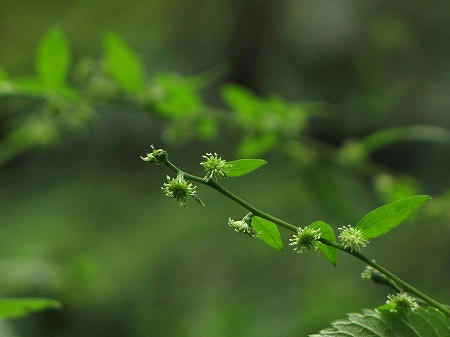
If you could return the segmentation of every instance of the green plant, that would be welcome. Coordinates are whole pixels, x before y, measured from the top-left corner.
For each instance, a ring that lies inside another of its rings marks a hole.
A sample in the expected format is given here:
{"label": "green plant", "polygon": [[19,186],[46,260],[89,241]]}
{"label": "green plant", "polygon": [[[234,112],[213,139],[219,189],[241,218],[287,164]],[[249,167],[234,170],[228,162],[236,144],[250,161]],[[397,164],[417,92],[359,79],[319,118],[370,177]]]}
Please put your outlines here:
{"label": "green plant", "polygon": [[[257,237],[275,249],[283,251],[283,243],[277,225],[295,233],[289,243],[298,254],[317,250],[323,254],[332,264],[336,265],[337,251],[341,251],[358,259],[369,266],[361,275],[363,279],[369,279],[375,282],[388,285],[398,293],[389,295],[386,304],[380,306],[374,311],[367,311],[361,316],[350,316],[349,323],[335,323],[333,329],[321,333],[325,335],[345,335],[345,329],[356,324],[351,318],[359,317],[370,328],[368,321],[374,317],[383,323],[390,321],[390,333],[394,333],[406,320],[429,315],[445,323],[444,335],[450,331],[450,307],[435,300],[399,277],[380,264],[360,253],[360,249],[368,244],[368,240],[384,235],[401,223],[431,198],[426,195],[418,195],[398,200],[375,209],[365,215],[353,226],[339,227],[338,243],[333,228],[324,221],[316,221],[305,227],[296,226],[259,209],[233,193],[217,182],[219,178],[240,176],[252,172],[266,163],[260,159],[244,159],[228,162],[221,158],[217,154],[204,156],[205,161],[201,163],[205,171],[205,178],[185,172],[169,160],[168,153],[162,149],[157,149],[152,146],[152,151],[140,159],[149,162],[165,165],[177,175],[176,179],[169,181],[177,181],[177,185],[172,192],[165,183],[163,189],[167,197],[178,199],[182,206],[186,206],[187,198],[192,197],[199,201],[196,189],[192,182],[208,186],[232,200],[250,212],[240,222],[229,219],[228,224],[237,232],[246,234],[250,237]],[[373,331],[363,336],[392,336],[386,333],[379,335]],[[371,330],[360,324],[363,330]],[[418,310],[420,301],[420,307],[431,307]],[[430,323],[432,330],[435,325]],[[342,332],[342,326],[346,327]]]}
{"label": "green plant", "polygon": [[[438,126],[417,125],[380,130],[359,139],[350,140],[336,147],[311,137],[308,133],[309,122],[317,118],[326,118],[329,113],[328,105],[321,102],[290,102],[275,95],[260,97],[247,88],[236,84],[224,84],[220,90],[223,105],[215,106],[207,105],[201,91],[224,73],[224,67],[220,66],[193,76],[183,76],[173,73],[148,74],[138,55],[124,40],[114,33],[105,33],[103,56],[99,59],[85,58],[75,64],[67,39],[60,28],[54,26],[43,38],[39,45],[35,60],[35,76],[14,77],[0,67],[0,97],[3,109],[1,114],[0,165],[30,150],[52,146],[71,133],[83,130],[93,123],[106,107],[147,114],[166,121],[161,136],[168,143],[185,144],[196,139],[206,142],[212,141],[223,131],[233,134],[235,152],[242,157],[259,156],[277,151],[300,167],[310,169],[320,179],[331,185],[336,182],[323,170],[314,170],[320,165],[340,166],[370,177],[381,199],[389,202],[418,194],[421,186],[413,177],[399,174],[372,160],[371,153],[397,142],[416,140],[450,144],[450,131]],[[243,159],[228,163],[214,154],[208,154],[204,160],[205,176],[202,180],[244,206],[243,201],[221,187],[217,182],[224,178],[243,175],[263,165],[265,161]],[[319,250],[332,262],[336,262],[336,248],[326,244],[322,240],[336,241],[333,229],[324,222],[318,221],[299,231],[290,243],[299,253],[312,248]],[[282,243],[275,224],[284,225],[251,210],[250,215],[241,220],[229,220],[229,224],[235,231],[258,237],[276,249],[282,249]],[[365,228],[370,221],[343,230],[340,235],[344,249],[349,250],[355,255],[359,246],[364,246],[370,232],[371,238],[383,234],[402,220],[403,212],[381,229]],[[191,195],[202,205],[194,187],[183,194],[183,188],[188,188],[193,177],[176,171],[178,176],[168,179],[163,191],[183,205]],[[443,193],[433,210],[436,214],[445,212],[449,203],[448,193]],[[424,201],[424,197],[410,200],[407,209],[413,209],[415,204]],[[325,204],[329,196],[312,185],[313,193],[320,193]],[[320,231],[320,240],[315,239]],[[360,230],[365,236],[358,236]]]}

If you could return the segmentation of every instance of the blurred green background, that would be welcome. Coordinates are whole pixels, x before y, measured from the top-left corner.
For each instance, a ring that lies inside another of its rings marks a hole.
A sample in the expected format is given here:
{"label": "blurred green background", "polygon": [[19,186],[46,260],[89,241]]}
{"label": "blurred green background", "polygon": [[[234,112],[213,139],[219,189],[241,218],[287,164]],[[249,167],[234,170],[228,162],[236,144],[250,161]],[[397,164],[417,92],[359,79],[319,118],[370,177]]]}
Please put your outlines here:
{"label": "blurred green background", "polygon": [[[61,27],[70,43],[74,67],[87,58],[101,58],[104,33],[113,31],[121,36],[139,55],[149,77],[168,71],[190,76],[210,70],[215,79],[201,91],[206,104],[226,110],[215,138],[171,141],[163,131],[168,122],[150,111],[117,102],[100,106],[95,120],[78,132],[67,132],[52,146],[25,151],[0,167],[0,294],[4,296],[45,296],[63,302],[63,310],[40,313],[18,319],[1,321],[0,332],[3,337],[102,336],[303,336],[317,331],[349,312],[381,305],[388,290],[360,279],[362,263],[342,255],[335,268],[318,254],[298,256],[287,249],[281,254],[258,241],[235,233],[226,225],[227,217],[241,218],[246,212],[222,196],[202,186],[199,193],[207,208],[191,202],[185,210],[163,196],[160,189],[167,170],[141,162],[138,155],[146,153],[151,143],[166,148],[174,162],[199,175],[202,153],[216,151],[232,161],[246,131],[245,127],[226,127],[229,116],[218,92],[224,83],[237,83],[262,96],[278,95],[289,101],[321,102],[326,111],[310,118],[303,133],[326,149],[315,162],[296,160],[292,150],[283,142],[260,154],[270,163],[250,176],[224,182],[227,187],[264,210],[301,226],[321,218],[336,227],[356,222],[364,214],[392,198],[420,192],[436,197],[423,210],[389,235],[372,241],[364,252],[432,296],[449,303],[450,252],[448,242],[450,227],[450,150],[449,143],[409,140],[386,147],[372,153],[370,164],[360,166],[350,160],[339,166],[325,154],[331,149],[337,153],[349,139],[357,139],[384,128],[424,124],[450,129],[448,16],[449,2],[328,0],[288,1],[267,0],[97,1],[2,0],[0,15],[0,66],[12,76],[27,76],[34,73],[34,56],[43,35],[53,26]],[[27,113],[31,106],[0,98],[1,136],[7,135],[6,122],[13,116]],[[316,143],[303,143],[299,156],[303,158]],[[291,233],[281,231],[285,244]],[[178,126],[171,134],[185,131]]]}

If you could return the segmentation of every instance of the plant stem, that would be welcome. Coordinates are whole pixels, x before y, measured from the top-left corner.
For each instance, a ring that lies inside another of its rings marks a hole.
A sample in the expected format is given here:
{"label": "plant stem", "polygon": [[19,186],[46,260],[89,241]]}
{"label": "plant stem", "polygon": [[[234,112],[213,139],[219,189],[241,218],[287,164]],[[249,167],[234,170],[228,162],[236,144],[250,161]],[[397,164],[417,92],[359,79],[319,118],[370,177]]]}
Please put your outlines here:
{"label": "plant stem", "polygon": [[332,242],[325,239],[320,239],[321,242],[325,244],[350,254],[364,262],[380,272],[393,281],[397,284],[401,285],[404,289],[420,298],[443,312],[450,317],[450,310],[444,305],[440,303],[433,299],[405,281],[401,279],[391,272],[382,266],[358,252],[344,247],[338,244]]}
{"label": "plant stem", "polygon": [[[212,180],[207,180],[198,176],[193,175],[183,171],[171,162],[166,156],[163,161],[168,167],[176,173],[182,172],[186,179],[206,185],[216,190],[242,206],[251,212],[255,215],[270,221],[276,224],[292,231],[297,232],[298,227],[258,209],[249,203],[234,194],[219,184]],[[411,285],[404,281],[382,266],[358,252],[342,246],[338,244],[322,238],[318,240],[327,245],[335,248],[351,255],[366,263],[384,275],[395,284],[401,285],[403,289],[408,291],[444,313],[450,317],[450,310],[444,305],[438,302]]]}

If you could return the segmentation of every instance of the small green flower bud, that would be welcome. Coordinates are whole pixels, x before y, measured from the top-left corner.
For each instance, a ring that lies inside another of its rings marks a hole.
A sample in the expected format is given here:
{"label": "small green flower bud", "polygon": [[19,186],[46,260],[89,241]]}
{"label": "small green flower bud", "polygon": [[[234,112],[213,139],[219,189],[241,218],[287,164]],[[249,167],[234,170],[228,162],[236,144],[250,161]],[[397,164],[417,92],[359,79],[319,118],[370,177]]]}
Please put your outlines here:
{"label": "small green flower bud", "polygon": [[155,149],[155,148],[152,144],[151,146],[152,152],[147,154],[145,157],[141,156],[140,157],[143,161],[152,162],[156,163],[157,165],[165,159],[166,159],[168,155],[166,151],[162,149]]}
{"label": "small green flower bud", "polygon": [[388,300],[387,298],[386,304],[393,306],[394,310],[407,311],[409,310],[414,311],[419,308],[419,306],[415,299],[407,294],[406,292],[400,292],[402,293],[388,295]]}
{"label": "small green flower bud", "polygon": [[231,218],[228,219],[228,224],[235,232],[242,233],[249,235],[250,237],[254,237],[256,234],[254,230],[251,225],[252,213],[248,213],[242,220],[238,220],[236,221]]}
{"label": "small green flower bud", "polygon": [[367,267],[361,272],[361,277],[362,279],[371,280],[373,276],[376,271],[373,267],[369,266],[365,266]]}
{"label": "small green flower bud", "polygon": [[340,230],[339,238],[342,242],[345,248],[348,248],[353,251],[356,251],[360,249],[360,247],[366,247],[368,243],[368,241],[364,239],[363,235],[360,229],[350,226],[342,226],[344,227],[339,227],[338,230]]}
{"label": "small green flower bud", "polygon": [[227,161],[218,156],[217,153],[211,154],[213,153],[207,153],[202,156],[205,160],[200,163],[201,167],[202,165],[206,174],[204,179],[208,180],[212,179],[214,180],[218,180],[227,176],[227,171],[231,166]]}
{"label": "small green flower bud", "polygon": [[288,240],[292,241],[288,244],[293,246],[293,250],[300,254],[312,250],[317,250],[320,237],[321,237],[321,233],[320,229],[315,229],[308,227],[302,228],[298,226],[297,233],[298,234],[294,234],[292,238]]}
{"label": "small green flower bud", "polygon": [[194,186],[190,183],[185,180],[183,175],[180,171],[177,176],[177,177],[172,179],[167,175],[167,182],[163,184],[162,189],[167,197],[174,198],[179,202],[180,206],[186,206],[187,200],[189,196],[195,197],[196,190],[196,186]]}

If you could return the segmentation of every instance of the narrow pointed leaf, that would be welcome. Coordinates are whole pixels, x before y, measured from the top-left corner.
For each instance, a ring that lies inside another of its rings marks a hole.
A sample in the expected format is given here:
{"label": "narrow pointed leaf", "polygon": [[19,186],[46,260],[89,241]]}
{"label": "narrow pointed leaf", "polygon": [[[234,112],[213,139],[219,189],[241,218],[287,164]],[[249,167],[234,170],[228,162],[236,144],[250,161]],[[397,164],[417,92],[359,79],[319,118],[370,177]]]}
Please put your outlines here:
{"label": "narrow pointed leaf", "polygon": [[70,50],[65,36],[63,32],[60,28],[53,28],[45,35],[38,48],[36,63],[37,72],[41,81],[46,85],[52,87],[60,87],[65,85],[66,83],[70,62]]}
{"label": "narrow pointed leaf", "polygon": [[244,175],[249,173],[257,169],[266,164],[266,161],[261,159],[239,159],[228,163],[232,166],[227,170],[227,176],[230,177],[235,177]]}
{"label": "narrow pointed leaf", "polygon": [[[336,243],[336,239],[334,231],[332,227],[328,224],[322,221],[316,221],[307,226],[316,229],[320,229],[321,233],[321,238],[325,239],[334,243]],[[336,265],[337,253],[336,249],[319,242],[318,249],[333,265]]]}
{"label": "narrow pointed leaf", "polygon": [[61,308],[61,304],[57,301],[51,299],[43,298],[0,298],[0,318],[11,318],[24,316],[32,312],[36,312],[45,310],[50,309],[57,309]]}
{"label": "narrow pointed leaf", "polygon": [[278,227],[273,223],[267,220],[257,216],[253,216],[251,224],[256,233],[256,237],[257,237],[266,243],[273,248],[283,252],[283,245]]}
{"label": "narrow pointed leaf", "polygon": [[105,48],[105,58],[106,68],[109,74],[115,79],[117,83],[122,89],[131,94],[134,94],[140,91],[144,85],[144,74],[142,66],[137,56],[119,36],[112,33],[110,33],[105,36],[104,42]]}
{"label": "narrow pointed leaf", "polygon": [[417,195],[414,196],[398,200],[375,209],[367,214],[359,220],[356,226],[358,228],[362,231],[365,239],[374,238],[385,234],[398,225],[411,215],[418,208],[431,199],[431,197],[427,195]]}

